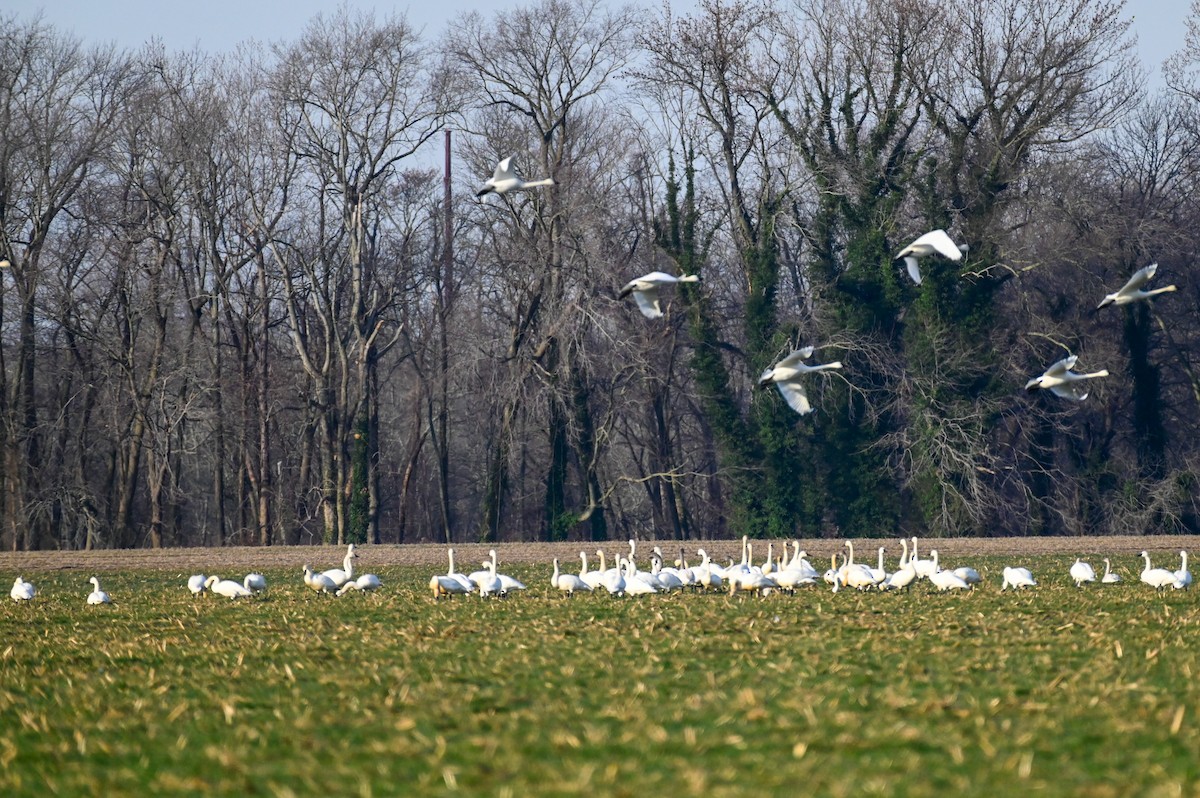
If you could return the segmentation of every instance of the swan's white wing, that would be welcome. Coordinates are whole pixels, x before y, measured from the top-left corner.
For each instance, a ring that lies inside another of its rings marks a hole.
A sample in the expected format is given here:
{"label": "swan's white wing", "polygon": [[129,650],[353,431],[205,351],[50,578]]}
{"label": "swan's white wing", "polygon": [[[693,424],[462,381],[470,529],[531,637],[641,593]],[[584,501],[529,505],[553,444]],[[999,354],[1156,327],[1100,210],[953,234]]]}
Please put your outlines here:
{"label": "swan's white wing", "polygon": [[1118,292],[1118,294],[1126,294],[1131,293],[1139,289],[1147,283],[1154,275],[1157,269],[1157,262],[1142,268],[1135,272],[1127,282]]}
{"label": "swan's white wing", "polygon": [[943,256],[954,261],[961,260],[963,253],[957,245],[944,230],[938,229],[921,236],[913,242],[914,246],[920,244],[929,246]]}
{"label": "swan's white wing", "polygon": [[794,350],[776,364],[776,367],[789,368],[797,368],[805,360],[812,356],[814,349],[812,346],[807,346],[800,349]]}
{"label": "swan's white wing", "polygon": [[503,180],[511,179],[513,175],[511,168],[512,155],[500,161],[494,172],[492,180],[496,182]]}
{"label": "swan's white wing", "polygon": [[1051,392],[1060,397],[1076,401],[1083,401],[1089,396],[1089,390],[1084,382],[1072,382],[1054,386],[1050,388]]}
{"label": "swan's white wing", "polygon": [[645,317],[652,319],[661,318],[663,315],[659,295],[659,289],[655,286],[648,286],[650,287],[635,288],[632,292],[634,298],[637,303],[640,310]]}
{"label": "swan's white wing", "polygon": [[1061,377],[1074,367],[1077,361],[1077,356],[1073,355],[1056,362],[1046,369],[1044,375],[1050,377]]}
{"label": "swan's white wing", "polygon": [[922,281],[922,277],[919,268],[919,261],[917,257],[911,256],[907,256],[904,258],[907,268],[908,274],[915,284],[920,285]]}
{"label": "swan's white wing", "polygon": [[801,415],[806,415],[813,411],[806,394],[801,384],[796,381],[784,381],[776,383],[779,391],[789,406],[795,411]]}

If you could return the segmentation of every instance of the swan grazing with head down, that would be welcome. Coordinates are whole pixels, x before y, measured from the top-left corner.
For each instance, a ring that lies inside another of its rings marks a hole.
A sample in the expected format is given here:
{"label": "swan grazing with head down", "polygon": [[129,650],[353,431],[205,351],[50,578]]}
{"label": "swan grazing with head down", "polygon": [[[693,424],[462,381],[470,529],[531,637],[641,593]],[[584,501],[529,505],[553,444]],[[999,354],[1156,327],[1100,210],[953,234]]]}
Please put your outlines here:
{"label": "swan grazing with head down", "polygon": [[1170,587],[1182,588],[1182,584],[1178,580],[1174,571],[1162,568],[1152,568],[1150,557],[1147,551],[1143,550],[1140,556],[1145,560],[1145,566],[1140,577],[1142,582],[1158,590]]}
{"label": "swan grazing with head down", "polygon": [[1156,295],[1176,291],[1176,286],[1172,285],[1148,291],[1140,289],[1154,276],[1157,269],[1157,263],[1153,263],[1136,271],[1126,283],[1118,291],[1106,295],[1097,307],[1097,311],[1109,305],[1121,305],[1146,300]]}
{"label": "swan grazing with head down", "polygon": [[800,415],[806,415],[813,412],[800,378],[811,372],[840,369],[843,367],[840,361],[809,366],[804,363],[815,352],[814,347],[808,346],[794,351],[770,368],[763,371],[758,382],[759,388],[765,388],[774,383],[789,406]]}
{"label": "swan grazing with head down", "polygon": [[205,591],[204,585],[207,579],[207,576],[203,574],[196,574],[189,577],[188,582],[188,587],[193,595],[197,595]]}
{"label": "swan grazing with head down", "polygon": [[109,594],[103,591],[100,586],[98,578],[93,576],[89,580],[93,587],[93,591],[87,596],[86,603],[89,605],[98,605],[112,603]]}
{"label": "swan grazing with head down", "polygon": [[1015,590],[1025,587],[1038,586],[1030,570],[1023,567],[1005,567],[1003,570],[1003,576],[1002,591],[1011,586]]}
{"label": "swan grazing with head down", "polygon": [[919,268],[919,260],[936,253],[952,261],[960,261],[967,250],[966,245],[957,245],[944,230],[938,229],[922,235],[896,254],[895,259],[904,258],[908,273],[915,284],[920,285],[923,280]]}
{"label": "swan grazing with head down", "polygon": [[1081,587],[1084,582],[1094,582],[1096,578],[1094,570],[1090,564],[1082,561],[1079,557],[1070,568],[1070,577],[1075,583],[1077,588]]}
{"label": "swan grazing with head down", "polygon": [[233,599],[248,597],[252,595],[251,591],[246,588],[240,583],[230,580],[225,580],[216,575],[208,577],[204,586],[211,592]]}
{"label": "swan grazing with head down", "polygon": [[663,287],[679,283],[690,283],[699,282],[700,278],[696,275],[686,275],[679,277],[660,271],[654,271],[628,282],[619,292],[619,298],[624,298],[632,293],[639,310],[646,318],[654,319],[663,317],[660,292]]}
{"label": "swan grazing with head down", "polygon": [[1039,389],[1048,389],[1057,396],[1077,401],[1084,401],[1090,393],[1084,381],[1109,376],[1109,372],[1105,369],[1094,372],[1081,374],[1072,371],[1077,361],[1077,356],[1071,355],[1052,364],[1043,374],[1028,381],[1025,387],[1027,391],[1033,392]]}
{"label": "swan grazing with head down", "polygon": [[267,582],[264,576],[258,573],[251,573],[246,575],[242,583],[244,587],[254,593],[265,591],[267,587]]}
{"label": "swan grazing with head down", "polygon": [[1122,580],[1121,576],[1111,570],[1110,560],[1108,558],[1104,558],[1103,562],[1105,563],[1105,571],[1101,579],[1102,584],[1112,584],[1121,582]]}
{"label": "swan grazing with head down", "polygon": [[15,580],[10,591],[10,597],[16,601],[24,601],[31,600],[37,593],[35,586],[32,583],[24,581],[22,577],[18,576]]}
{"label": "swan grazing with head down", "polygon": [[512,158],[511,156],[500,161],[494,171],[493,176],[485,181],[484,188],[477,192],[476,196],[481,197],[489,193],[494,193],[502,195],[510,191],[523,190],[544,186],[551,186],[555,184],[554,180],[550,178],[532,181],[527,181],[521,178],[512,166]]}

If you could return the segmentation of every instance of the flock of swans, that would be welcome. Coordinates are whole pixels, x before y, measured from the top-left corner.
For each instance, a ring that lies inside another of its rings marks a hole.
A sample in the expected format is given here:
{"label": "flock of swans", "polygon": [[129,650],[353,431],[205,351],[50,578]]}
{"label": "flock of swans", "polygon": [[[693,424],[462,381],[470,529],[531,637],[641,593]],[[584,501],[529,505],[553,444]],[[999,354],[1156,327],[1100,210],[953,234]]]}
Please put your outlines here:
{"label": "flock of swans", "polygon": [[[800,588],[829,584],[834,593],[844,589],[891,591],[906,590],[922,579],[938,591],[971,590],[984,579],[974,567],[943,568],[937,549],[931,549],[925,559],[918,554],[918,537],[900,540],[902,551],[896,570],[885,569],[885,546],[878,547],[876,565],[855,561],[854,541],[844,542],[845,553],[835,552],[830,559],[830,567],[822,573],[811,564],[799,541],[783,544],[783,553],[776,557],[773,542],[769,542],[766,560],[760,565],[753,562],[753,546],[743,537],[741,562],[715,563],[703,548],[696,551],[701,563],[689,567],[683,547],[678,558],[668,567],[661,549],[655,545],[650,557],[650,570],[641,570],[637,563],[637,540],[629,540],[629,555],[618,555],[610,568],[603,548],[596,552],[600,567],[590,570],[587,551],[580,552],[580,569],[577,574],[563,569],[558,558],[554,558],[550,586],[569,598],[576,593],[605,592],[614,597],[636,596],[684,590],[756,593],[762,597],[775,592],[794,594]],[[467,575],[456,570],[454,548],[449,548],[447,572],[432,575],[428,584],[435,601],[457,595],[478,594],[482,599],[502,598],[527,587],[516,578],[499,572],[496,549],[491,550],[479,569]],[[342,567],[314,573],[307,563],[303,569],[305,585],[316,592],[340,597],[351,591],[374,591],[383,585],[376,574],[355,574],[354,560],[358,557],[354,544],[349,543]],[[195,595],[208,592],[232,599],[247,598],[267,590],[267,581],[260,573],[249,573],[241,583],[214,575],[195,574],[188,579],[188,589]],[[1158,590],[1191,588],[1192,580],[1186,551],[1180,551],[1180,569],[1154,568],[1147,550],[1139,553],[1144,562],[1139,581]],[[1076,588],[1088,583],[1113,584],[1123,582],[1106,557],[1104,573],[1099,578],[1091,565],[1078,557],[1068,570]],[[1027,567],[1011,566],[1003,568],[1001,590],[1035,587],[1038,583]],[[35,586],[18,575],[9,594],[17,602],[32,600],[38,593]],[[111,599],[94,576],[87,581],[94,587],[85,600],[88,605],[110,604]]]}

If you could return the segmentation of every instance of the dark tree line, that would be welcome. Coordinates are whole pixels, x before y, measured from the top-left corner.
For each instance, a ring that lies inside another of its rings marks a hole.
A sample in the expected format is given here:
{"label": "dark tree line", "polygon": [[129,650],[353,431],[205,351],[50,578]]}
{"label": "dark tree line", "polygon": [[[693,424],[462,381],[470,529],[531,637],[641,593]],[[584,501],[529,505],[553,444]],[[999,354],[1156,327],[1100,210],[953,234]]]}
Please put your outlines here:
{"label": "dark tree line", "polygon": [[[1195,41],[1170,61],[1166,88],[1146,89],[1120,2],[1020,0],[973,5],[940,0],[704,0],[687,16],[585,0],[540,0],[509,12],[464,15],[440,38],[419,34],[403,19],[343,10],[313,19],[300,39],[219,56],[89,46],[34,19],[0,17],[0,257],[10,262],[0,273],[0,543],[10,549],[440,540],[623,539],[629,537],[1088,534],[1195,531],[1200,466],[1200,293],[1192,266],[1200,240],[1200,98]],[[808,382],[815,413],[798,417],[775,392],[755,389],[758,373],[805,343],[846,367]],[[1111,373],[1084,403],[1021,391],[1026,380],[1068,353]],[[666,317],[647,321],[615,289],[651,269],[702,277],[665,294]],[[963,262],[927,259],[917,286],[893,255],[918,234],[940,227],[970,246]],[[1095,310],[1101,297],[1150,261],[1180,290],[1141,304]],[[478,199],[473,192],[507,155],[530,177],[553,176],[554,186]],[[444,131],[451,130],[453,177],[442,181]]]}

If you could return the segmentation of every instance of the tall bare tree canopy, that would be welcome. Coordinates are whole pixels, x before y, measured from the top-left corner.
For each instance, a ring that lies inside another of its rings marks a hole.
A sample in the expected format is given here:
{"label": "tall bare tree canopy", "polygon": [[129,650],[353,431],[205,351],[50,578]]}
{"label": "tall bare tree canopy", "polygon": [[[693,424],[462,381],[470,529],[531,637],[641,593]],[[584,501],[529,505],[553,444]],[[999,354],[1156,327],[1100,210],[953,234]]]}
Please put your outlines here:
{"label": "tall bare tree canopy", "polygon": [[[979,4],[932,0],[701,0],[685,13],[590,0],[535,0],[511,10],[463,15],[440,36],[348,7],[313,19],[299,39],[217,55],[92,47],[37,20],[0,15],[0,433],[0,545],[13,549],[346,542],[830,536],[1163,533],[1200,531],[1200,290],[1192,264],[1200,244],[1200,36],[1170,58],[1162,90],[1144,86],[1121,2],[1018,0]],[[813,412],[800,415],[758,376],[790,352],[807,346],[844,367],[800,378]],[[1024,390],[1027,381],[1071,354],[1083,369],[1109,371],[1084,400]],[[924,257],[916,283],[896,255],[920,234],[941,228],[966,249],[962,258]],[[646,318],[619,287],[652,271],[699,277],[660,291],[661,318]],[[1156,261],[1152,288],[1176,284],[1177,291],[1098,309],[1101,298]],[[527,178],[551,180],[530,190],[475,196],[502,159]]]}

